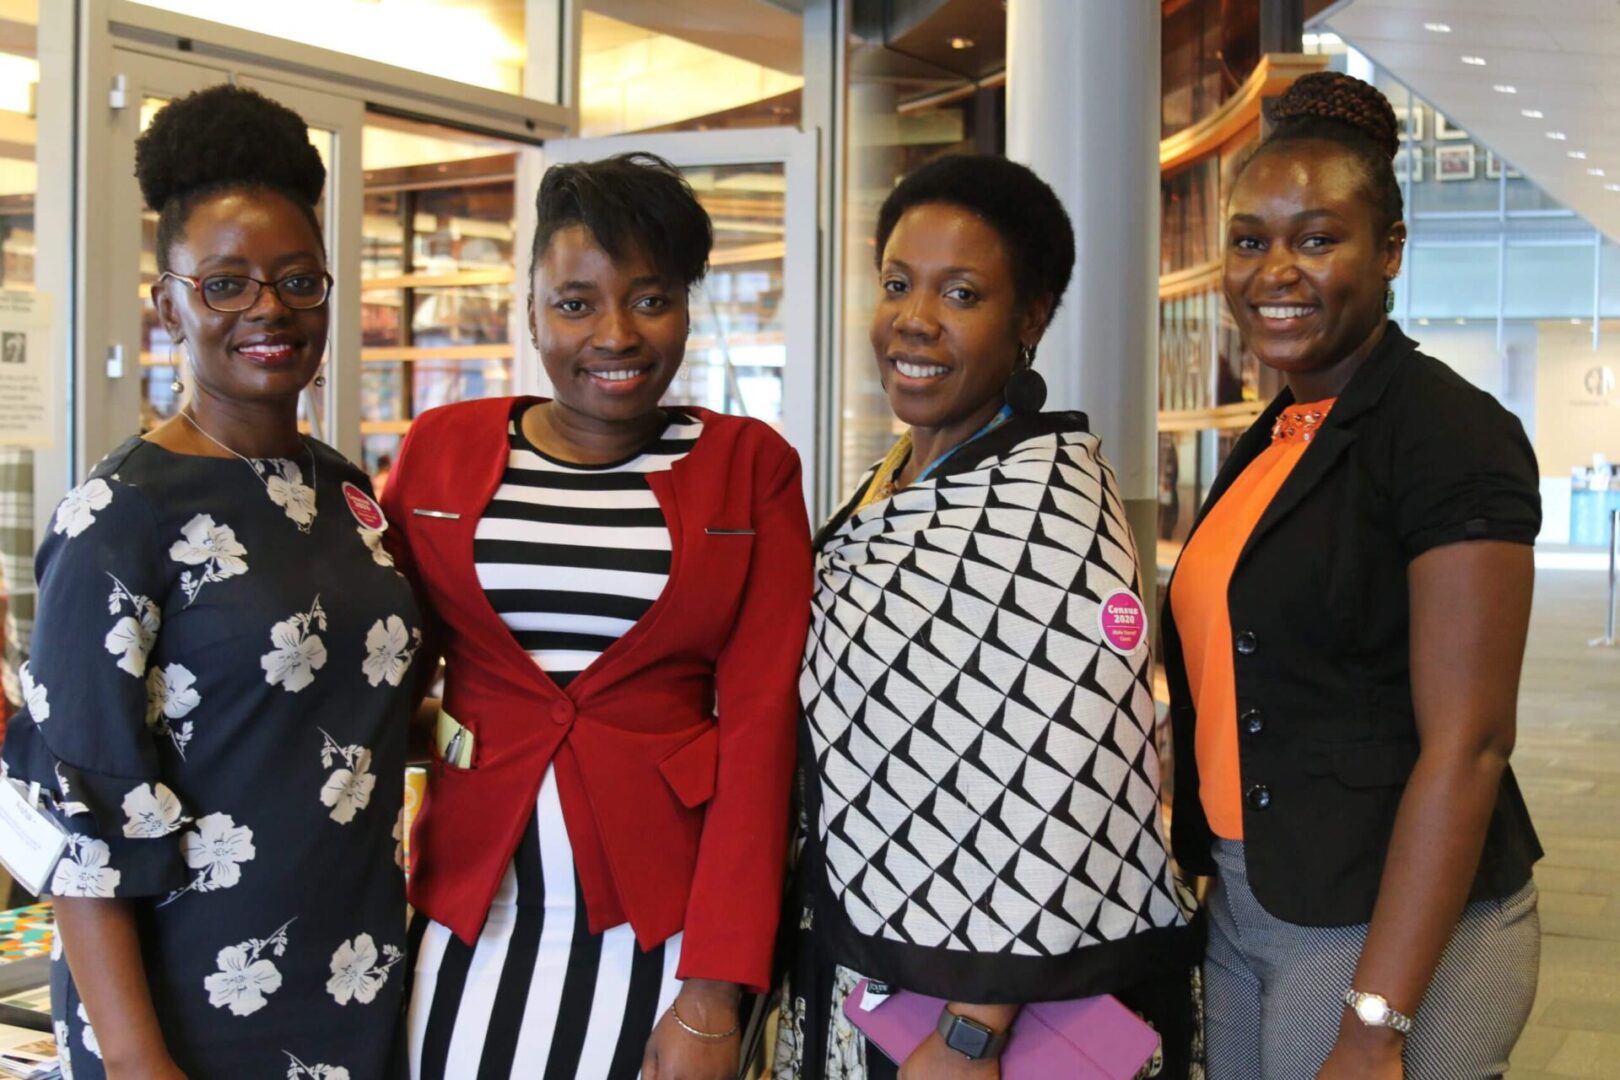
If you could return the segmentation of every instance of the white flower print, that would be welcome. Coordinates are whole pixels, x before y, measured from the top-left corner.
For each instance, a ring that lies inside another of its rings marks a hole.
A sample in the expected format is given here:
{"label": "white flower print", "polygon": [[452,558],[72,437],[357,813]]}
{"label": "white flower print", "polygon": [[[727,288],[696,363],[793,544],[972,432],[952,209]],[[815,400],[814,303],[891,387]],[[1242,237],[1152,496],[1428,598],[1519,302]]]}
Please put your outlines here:
{"label": "white flower print", "polygon": [[66,849],[54,872],[50,891],[57,896],[112,898],[121,879],[121,871],[110,867],[110,849],[105,841],[78,834],[68,835]]}
{"label": "white flower print", "polygon": [[345,765],[335,769],[323,785],[320,795],[321,802],[331,808],[330,818],[343,825],[351,822],[359,811],[368,806],[377,779],[370,771],[372,757],[371,750],[359,745],[340,746],[324,729],[320,729],[323,737],[323,746],[320,754],[323,766],[330,769],[339,757]]}
{"label": "white flower print", "polygon": [[181,852],[189,867],[198,872],[197,876],[184,887],[170,894],[158,906],[167,905],[189,891],[207,892],[236,886],[241,878],[241,863],[253,860],[256,856],[252,830],[247,826],[238,826],[230,815],[216,812],[204,816],[196,821],[193,829],[182,834],[180,841]]}
{"label": "white flower print", "polygon": [[387,962],[379,964],[378,949],[369,933],[361,933],[351,941],[343,941],[330,959],[331,976],[327,984],[327,991],[339,1005],[346,1006],[352,999],[364,1005],[373,1002],[386,981],[390,971],[403,957],[403,951],[394,945],[384,945],[381,951]]}
{"label": "white flower print", "polygon": [[171,721],[182,719],[202,703],[200,694],[194,687],[196,677],[183,665],[172,663],[161,668],[153,667],[147,673],[147,703],[146,724],[154,733],[168,735],[182,758],[194,732],[193,722],[187,721],[177,727]]}
{"label": "white flower print", "polygon": [[254,462],[264,478],[269,496],[303,532],[309,533],[316,513],[315,491],[303,482],[302,471],[296,463],[285,459],[266,459]]}
{"label": "white flower print", "polygon": [[183,815],[180,801],[166,785],[160,782],[153,784],[143,784],[129,791],[123,799],[122,807],[127,819],[122,829],[124,837],[134,839],[150,839],[163,837],[182,828],[190,819]]}
{"label": "white flower print", "polygon": [[103,1056],[99,1046],[99,1042],[91,1024],[85,1007],[82,1003],[77,1006],[77,1014],[83,1026],[81,1035],[81,1039],[86,1049],[99,1059]]}
{"label": "white flower print", "polygon": [[54,766],[54,770],[58,785],[59,798],[56,804],[56,809],[65,816],[73,816],[89,813],[89,808],[82,802],[70,800],[72,789],[68,780],[63,772],[61,763],[57,762]]}
{"label": "white flower print", "polygon": [[54,1026],[54,1035],[57,1048],[58,1062],[62,1077],[66,1080],[72,1080],[73,1075],[71,1063],[71,1054],[69,1044],[69,1029],[66,1021],[55,1021]]}
{"label": "white flower print", "polygon": [[401,807],[392,830],[391,835],[396,843],[394,859],[397,865],[401,870],[405,870],[406,862],[404,843],[405,819],[405,809]]}
{"label": "white flower print", "polygon": [[278,622],[272,627],[271,638],[275,649],[260,658],[267,683],[273,685],[280,683],[287,691],[296,692],[313,683],[314,673],[326,664],[327,654],[323,641],[312,630],[316,628],[324,631],[327,627],[327,618],[317,596],[308,612],[293,615],[289,619]]}
{"label": "white flower print", "polygon": [[362,664],[362,669],[372,687],[376,687],[385,679],[391,686],[398,686],[411,663],[422,637],[420,629],[412,628],[408,631],[402,619],[396,615],[389,615],[386,621],[379,619],[368,632],[366,640],[367,654]]}
{"label": "white flower print", "polygon": [[93,478],[67,492],[56,511],[52,530],[57,534],[66,534],[70,539],[79,536],[95,521],[95,512],[100,511],[110,504],[113,493],[105,481],[99,478]]}
{"label": "white flower print", "polygon": [[290,1063],[286,1076],[287,1080],[350,1080],[350,1075],[346,1067],[321,1064],[307,1065],[290,1052],[285,1051]]}
{"label": "white flower print", "polygon": [[236,538],[233,530],[228,525],[217,525],[210,514],[197,514],[182,528],[182,538],[170,545],[170,559],[202,569],[195,575],[189,570],[182,573],[180,583],[188,604],[193,603],[205,584],[224,580],[247,572],[246,549]]}
{"label": "white flower print", "polygon": [[30,716],[36,724],[46,721],[50,715],[50,709],[46,687],[34,680],[29,662],[24,662],[19,672],[19,676],[22,696],[29,710]]}
{"label": "white flower print", "polygon": [[277,957],[283,956],[288,946],[287,928],[296,920],[290,919],[265,940],[253,939],[222,949],[217,956],[219,971],[204,978],[204,988],[209,991],[209,1003],[216,1008],[227,1008],[235,1016],[248,1016],[267,1005],[266,996],[282,986],[282,977],[275,965],[260,955],[268,949]]}
{"label": "white flower print", "polygon": [[383,532],[379,530],[369,529],[361,525],[357,525],[357,530],[363,542],[370,551],[374,561],[377,565],[393,569],[395,562],[382,543]]}
{"label": "white flower print", "polygon": [[109,613],[116,615],[128,604],[135,614],[121,617],[104,639],[104,645],[109,653],[120,656],[117,666],[136,678],[145,677],[147,655],[155,643],[161,620],[161,610],[149,598],[132,593],[117,577],[108,573],[115,586],[108,599]]}

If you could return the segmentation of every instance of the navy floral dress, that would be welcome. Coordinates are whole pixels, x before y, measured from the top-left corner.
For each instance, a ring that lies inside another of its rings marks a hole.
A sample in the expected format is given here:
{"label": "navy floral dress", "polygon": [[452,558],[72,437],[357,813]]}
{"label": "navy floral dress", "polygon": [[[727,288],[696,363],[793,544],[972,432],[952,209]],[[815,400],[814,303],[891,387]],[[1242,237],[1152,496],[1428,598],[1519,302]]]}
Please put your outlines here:
{"label": "navy floral dress", "polygon": [[[381,544],[383,520],[365,476],[334,451],[311,441],[302,460],[213,458],[180,454],[131,438],[62,499],[37,560],[39,604],[31,658],[19,674],[26,705],[8,726],[2,758],[12,778],[39,782],[71,837],[48,890],[58,896],[121,898],[134,902],[151,993],[172,1057],[192,1077],[352,1080],[400,1076],[406,907],[398,859],[408,712],[422,622],[407,585]],[[105,1076],[98,1041],[59,949],[53,967],[52,1008],[66,1072],[83,1080]]]}

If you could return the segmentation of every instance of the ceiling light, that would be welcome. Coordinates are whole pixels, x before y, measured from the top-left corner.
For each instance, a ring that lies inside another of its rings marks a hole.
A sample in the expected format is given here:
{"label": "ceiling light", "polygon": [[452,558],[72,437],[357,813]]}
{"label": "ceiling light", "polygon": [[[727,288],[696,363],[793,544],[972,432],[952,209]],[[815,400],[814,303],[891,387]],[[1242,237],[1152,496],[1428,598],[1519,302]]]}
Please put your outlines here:
{"label": "ceiling light", "polygon": [[1517,94],[1517,90],[1516,86],[1505,84],[1493,84],[1493,90],[1499,93],[1508,94]]}
{"label": "ceiling light", "polygon": [[1466,318],[1459,317],[1454,320],[1456,325],[1466,325],[1467,323]]}
{"label": "ceiling light", "polygon": [[1544,114],[1541,110],[1535,109],[1525,109],[1521,111],[1521,115],[1527,118],[1536,119],[1540,119],[1544,118]]}
{"label": "ceiling light", "polygon": [[1430,321],[1427,317],[1418,319],[1419,326],[1428,326],[1430,323]]}
{"label": "ceiling light", "polygon": [[1573,316],[1570,320],[1571,325],[1581,325],[1584,320]]}
{"label": "ceiling light", "polygon": [[1606,175],[1605,170],[1601,168],[1589,168],[1587,171],[1588,175],[1599,177]]}
{"label": "ceiling light", "polygon": [[1567,141],[1567,136],[1564,132],[1558,131],[1546,131],[1546,137],[1555,141]]}
{"label": "ceiling light", "polygon": [[1424,28],[1429,31],[1442,34],[1452,32],[1452,28],[1447,24],[1439,22],[1428,22],[1424,24]]}
{"label": "ceiling light", "polygon": [[957,50],[964,50],[973,48],[976,43],[974,39],[963,37],[952,37],[949,43],[952,49]]}
{"label": "ceiling light", "polygon": [[1620,192],[1620,183],[1610,183],[1604,185],[1605,190],[1613,192]]}
{"label": "ceiling light", "polygon": [[1471,66],[1486,66],[1487,62],[1483,57],[1472,55],[1463,55],[1461,58],[1462,62]]}
{"label": "ceiling light", "polygon": [[1587,155],[1584,151],[1580,151],[1569,151],[1567,156],[1576,160],[1586,160]]}

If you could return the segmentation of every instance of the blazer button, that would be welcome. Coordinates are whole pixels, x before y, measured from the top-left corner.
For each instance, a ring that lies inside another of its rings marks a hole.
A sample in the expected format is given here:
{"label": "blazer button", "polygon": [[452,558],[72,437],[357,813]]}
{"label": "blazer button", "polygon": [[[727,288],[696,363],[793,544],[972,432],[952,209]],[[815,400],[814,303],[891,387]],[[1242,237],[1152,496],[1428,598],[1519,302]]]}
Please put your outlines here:
{"label": "blazer button", "polygon": [[576,717],[576,707],[571,700],[565,699],[557,702],[552,706],[551,715],[553,722],[560,726],[565,726],[571,723]]}
{"label": "blazer button", "polygon": [[1265,723],[1261,711],[1257,708],[1250,708],[1243,713],[1241,720],[1244,732],[1249,735],[1258,735],[1265,729]]}
{"label": "blazer button", "polygon": [[1262,784],[1257,784],[1250,787],[1245,794],[1246,801],[1250,808],[1257,811],[1263,811],[1269,808],[1271,801],[1271,793],[1268,787]]}
{"label": "blazer button", "polygon": [[1243,631],[1235,638],[1235,648],[1238,653],[1245,656],[1254,654],[1257,650],[1258,645],[1256,635],[1250,631]]}

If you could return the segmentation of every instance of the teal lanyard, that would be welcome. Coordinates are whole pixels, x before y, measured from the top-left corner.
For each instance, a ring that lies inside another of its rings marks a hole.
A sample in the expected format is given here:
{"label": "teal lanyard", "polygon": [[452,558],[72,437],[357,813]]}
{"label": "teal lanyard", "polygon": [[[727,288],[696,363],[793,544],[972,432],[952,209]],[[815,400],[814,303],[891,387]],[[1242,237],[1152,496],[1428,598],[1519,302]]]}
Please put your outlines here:
{"label": "teal lanyard", "polygon": [[1013,414],[1011,407],[1004,405],[993,418],[969,438],[946,453],[941,455],[928,465],[911,483],[915,484],[927,480],[937,468],[961,449],[1005,423]]}

